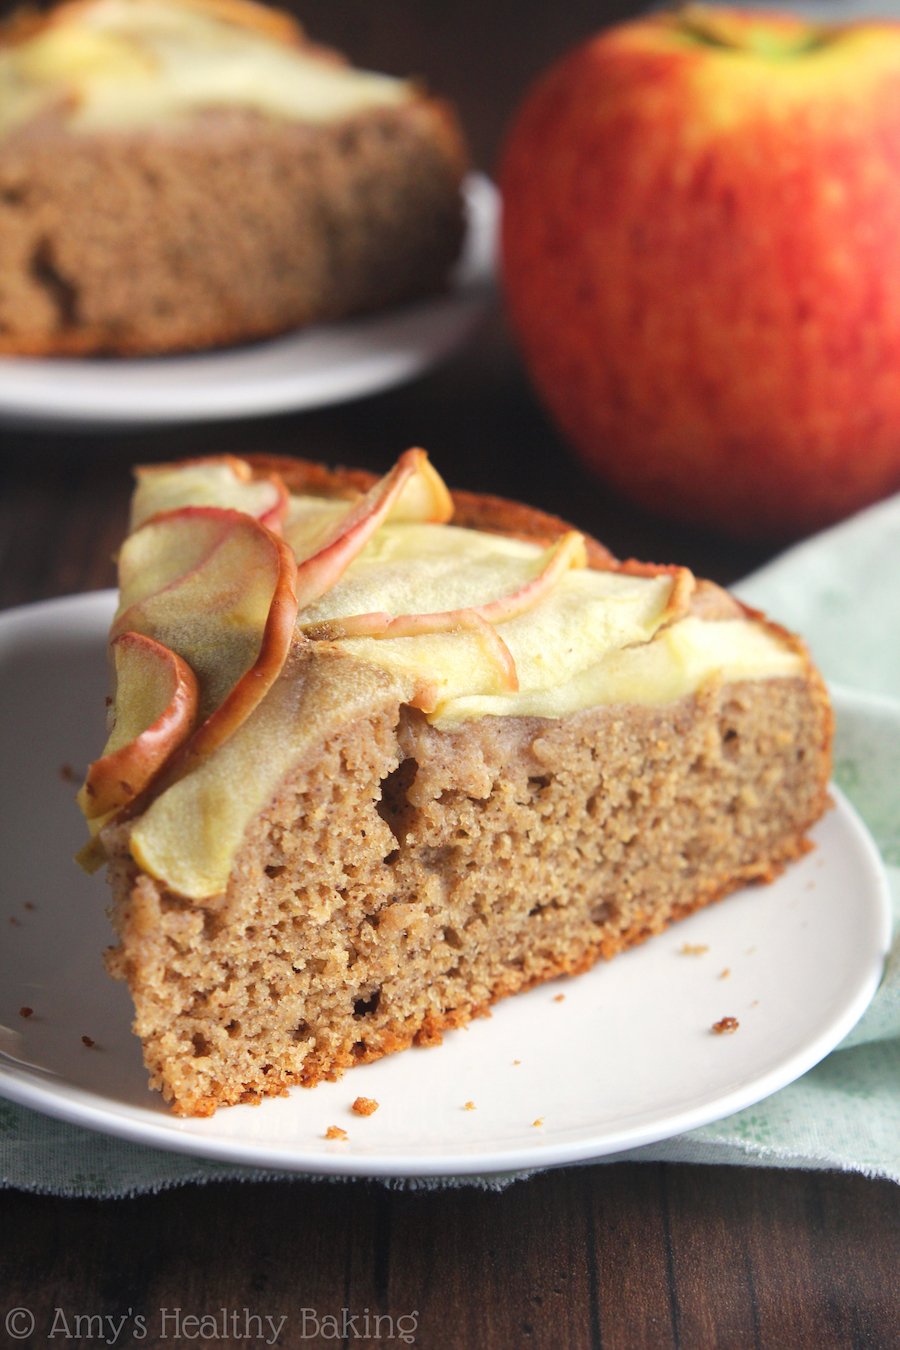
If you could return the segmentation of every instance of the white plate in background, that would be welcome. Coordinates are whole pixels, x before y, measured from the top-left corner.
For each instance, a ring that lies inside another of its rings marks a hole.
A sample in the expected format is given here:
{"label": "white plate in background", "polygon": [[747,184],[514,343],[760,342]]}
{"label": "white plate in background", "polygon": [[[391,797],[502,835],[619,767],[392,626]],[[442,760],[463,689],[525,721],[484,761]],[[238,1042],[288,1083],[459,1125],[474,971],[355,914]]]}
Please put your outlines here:
{"label": "white plate in background", "polygon": [[141,358],[89,357],[56,358],[0,357],[0,418],[66,425],[145,425],[206,419],[225,419],[318,407],[347,401],[401,384],[433,366],[464,342],[490,301],[493,292],[499,200],[495,186],[483,175],[471,174],[464,185],[468,224],[462,255],[447,293],[377,314],[316,326],[245,346],[184,355]]}
{"label": "white plate in background", "polygon": [[[148,1090],[126,988],[105,976],[100,954],[110,941],[104,879],[81,875],[71,858],[85,836],[63,765],[80,771],[102,743],[106,684],[105,637],[115,603],[112,591],[39,604],[0,615],[0,876],[0,1095],[59,1118],[137,1142],[215,1159],[301,1172],[389,1176],[473,1174],[546,1166],[597,1157],[665,1138],[747,1107],[802,1074],[839,1042],[862,1014],[877,986],[889,940],[890,916],[886,879],[874,844],[842,796],[812,833],[817,847],[772,885],[744,890],[581,977],[554,982],[496,1005],[492,1017],[446,1035],[442,1048],[408,1051],[350,1071],[343,1079],[252,1106],[225,1108],[208,1120],[179,1120]],[[357,1094],[377,1099],[380,1109],[364,1120],[348,1110]],[[741,1023],[733,1035],[713,1035],[710,1026],[726,1015]],[[330,1124],[348,1130],[347,1142],[324,1140]],[[684,944],[707,950],[684,955]]]}

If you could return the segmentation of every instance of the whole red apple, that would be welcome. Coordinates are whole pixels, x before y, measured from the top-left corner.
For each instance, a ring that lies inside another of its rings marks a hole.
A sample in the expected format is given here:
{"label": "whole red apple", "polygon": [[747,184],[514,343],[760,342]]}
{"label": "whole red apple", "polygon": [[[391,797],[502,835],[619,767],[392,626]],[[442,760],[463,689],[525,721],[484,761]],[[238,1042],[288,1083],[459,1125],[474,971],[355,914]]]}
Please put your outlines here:
{"label": "whole red apple", "polygon": [[622,492],[659,513],[748,535],[796,535],[824,525],[900,486],[900,22],[823,27],[792,18],[692,6],[612,28],[571,53],[537,83],[512,126],[502,159],[503,263],[509,313],[540,395],[580,454]]}

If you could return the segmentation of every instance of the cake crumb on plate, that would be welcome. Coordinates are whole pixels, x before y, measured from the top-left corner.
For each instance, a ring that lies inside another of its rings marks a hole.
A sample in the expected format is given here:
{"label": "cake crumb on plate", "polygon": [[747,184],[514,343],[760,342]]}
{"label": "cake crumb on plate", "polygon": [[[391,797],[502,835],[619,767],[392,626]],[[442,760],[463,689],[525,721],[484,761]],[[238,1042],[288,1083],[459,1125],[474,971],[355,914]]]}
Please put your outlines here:
{"label": "cake crumb on plate", "polygon": [[737,1019],[732,1016],[726,1016],[714,1023],[711,1029],[713,1033],[718,1035],[734,1033],[739,1027],[739,1023]]}
{"label": "cake crumb on plate", "polygon": [[351,1109],[353,1113],[359,1116],[369,1116],[375,1113],[379,1107],[379,1102],[375,1099],[362,1096],[358,1096],[351,1105]]}

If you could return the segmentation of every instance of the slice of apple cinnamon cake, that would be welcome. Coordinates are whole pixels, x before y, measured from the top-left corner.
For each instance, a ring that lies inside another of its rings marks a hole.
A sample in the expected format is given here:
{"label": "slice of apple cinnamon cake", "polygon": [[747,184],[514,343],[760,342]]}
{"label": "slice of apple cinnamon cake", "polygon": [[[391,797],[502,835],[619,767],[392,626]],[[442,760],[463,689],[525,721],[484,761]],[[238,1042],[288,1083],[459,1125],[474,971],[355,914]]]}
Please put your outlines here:
{"label": "slice of apple cinnamon cake", "polygon": [[110,636],[116,679],[110,739],[79,794],[93,836],[82,857],[88,867],[108,862],[118,945],[109,953],[109,970],[129,983],[150,1080],[178,1113],[196,1115],[319,1080],[413,1043],[428,1045],[504,996],[560,974],[584,970],[749,881],[768,880],[807,847],[805,834],[826,807],[831,731],[828,697],[801,641],[683,568],[616,562],[600,545],[539,511],[447,489],[421,450],[410,450],[382,480],[296,461],[217,458],[138,469],[131,528],[119,558],[121,599]]}

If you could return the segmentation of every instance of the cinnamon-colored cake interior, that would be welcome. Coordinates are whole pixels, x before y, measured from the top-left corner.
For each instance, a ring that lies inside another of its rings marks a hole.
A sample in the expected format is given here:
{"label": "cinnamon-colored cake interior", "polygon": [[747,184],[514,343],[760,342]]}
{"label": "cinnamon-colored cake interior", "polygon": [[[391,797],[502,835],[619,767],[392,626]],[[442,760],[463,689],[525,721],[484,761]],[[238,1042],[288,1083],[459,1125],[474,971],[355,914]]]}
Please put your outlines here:
{"label": "cinnamon-colored cake interior", "polygon": [[[110,971],[129,983],[150,1080],[178,1113],[195,1115],[317,1081],[411,1044],[430,1045],[504,996],[562,974],[581,972],[747,882],[769,880],[807,848],[807,833],[827,804],[831,716],[825,691],[800,642],[705,583],[696,583],[682,611],[665,614],[642,647],[651,650],[680,624],[721,625],[714,638],[747,625],[772,647],[757,676],[721,658],[673,698],[651,682],[631,701],[618,698],[558,715],[474,713],[464,697],[437,710],[410,693],[373,639],[375,659],[361,659],[359,646],[331,635],[293,639],[276,685],[313,729],[263,805],[248,819],[219,893],[190,895],[170,883],[152,834],[170,788],[166,783],[102,822],[98,836],[110,867],[117,946],[109,956]],[[484,524],[551,542],[560,522],[464,496],[459,507],[468,528]],[[295,493],[344,494],[350,507],[369,480],[282,461],[276,466]],[[199,792],[208,764],[171,777],[181,792]],[[594,544],[594,570],[629,575]],[[255,712],[236,735],[252,743]]]}
{"label": "cinnamon-colored cake interior", "polygon": [[313,45],[293,20],[251,0],[70,0],[44,16],[13,19],[0,29],[0,352],[36,354],[159,353],[239,343],[398,304],[445,289],[461,246],[464,227],[461,187],[467,155],[454,109],[409,81],[354,70],[340,55]]}

